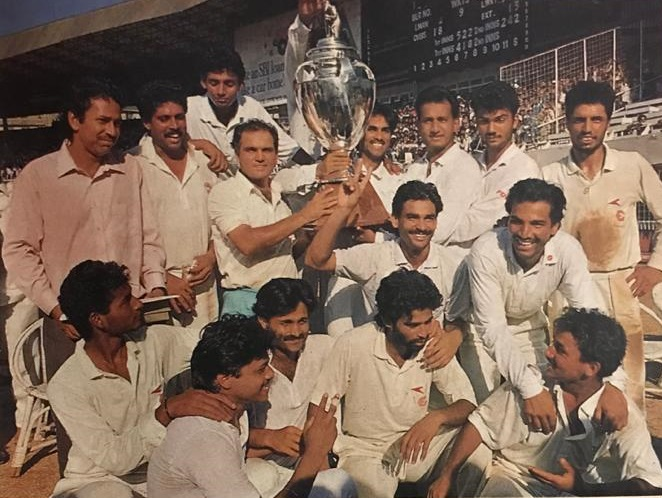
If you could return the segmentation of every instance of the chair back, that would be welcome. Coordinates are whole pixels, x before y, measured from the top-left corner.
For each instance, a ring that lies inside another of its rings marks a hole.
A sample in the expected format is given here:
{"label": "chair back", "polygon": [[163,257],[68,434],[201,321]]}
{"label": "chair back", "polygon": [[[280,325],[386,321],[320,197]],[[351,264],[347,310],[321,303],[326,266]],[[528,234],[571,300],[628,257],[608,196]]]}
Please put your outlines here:
{"label": "chair back", "polygon": [[48,381],[46,366],[44,347],[44,318],[40,318],[25,329],[21,334],[18,340],[16,347],[10,360],[10,367],[13,378],[29,392],[45,400],[45,388]]}

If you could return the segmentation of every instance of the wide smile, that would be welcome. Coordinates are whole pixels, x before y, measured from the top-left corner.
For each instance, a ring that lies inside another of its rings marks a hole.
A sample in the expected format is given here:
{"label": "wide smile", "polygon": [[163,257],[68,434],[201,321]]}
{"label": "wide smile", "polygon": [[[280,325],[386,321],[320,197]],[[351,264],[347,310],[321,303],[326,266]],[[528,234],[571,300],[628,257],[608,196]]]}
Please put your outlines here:
{"label": "wide smile", "polygon": [[410,235],[411,239],[417,241],[424,242],[430,239],[432,235],[433,234],[427,233],[422,233],[418,232],[416,233],[410,233]]}
{"label": "wide smile", "polygon": [[535,240],[531,239],[521,239],[515,236],[514,241],[514,245],[515,249],[519,252],[528,252],[532,250],[537,244]]}

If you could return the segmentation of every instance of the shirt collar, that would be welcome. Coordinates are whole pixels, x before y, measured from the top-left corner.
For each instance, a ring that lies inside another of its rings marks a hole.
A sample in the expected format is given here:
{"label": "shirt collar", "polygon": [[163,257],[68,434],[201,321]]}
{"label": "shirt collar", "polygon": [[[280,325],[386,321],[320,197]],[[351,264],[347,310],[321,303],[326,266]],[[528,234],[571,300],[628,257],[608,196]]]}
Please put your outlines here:
{"label": "shirt collar", "polygon": [[[141,139],[138,147],[139,155],[151,164],[160,170],[176,178],[174,174],[170,169],[162,158],[157,154],[152,138],[146,133]],[[192,146],[188,143],[187,148],[187,160],[183,179],[181,183],[185,184],[188,180],[200,166],[194,159]]]}
{"label": "shirt collar", "polygon": [[[258,188],[239,170],[235,176],[236,180],[238,183],[237,187],[248,195],[252,193],[256,194],[266,202],[269,202]],[[282,186],[276,181],[272,179],[270,185],[272,196],[272,204],[276,204],[281,198]]]}
{"label": "shirt collar", "polygon": [[[403,251],[400,245],[400,239],[398,238],[393,243],[392,255],[394,264],[399,267],[412,268]],[[434,242],[430,242],[430,249],[426,260],[419,266],[418,270],[427,269],[435,269],[440,267],[440,264],[438,254],[435,250]]]}
{"label": "shirt collar", "polygon": [[506,148],[497,161],[488,170],[487,165],[486,150],[474,156],[479,164],[483,174],[485,174],[494,170],[499,167],[507,166],[520,149],[515,145],[512,141],[511,144]]}
{"label": "shirt collar", "polygon": [[413,358],[406,360],[400,368],[397,365],[386,349],[386,333],[373,321],[374,326],[378,332],[373,345],[373,354],[377,359],[388,362],[393,366],[401,371],[407,370],[418,364],[424,353],[424,348]]}
{"label": "shirt collar", "polygon": [[390,176],[390,173],[387,171],[383,161],[371,172],[371,176],[378,180],[380,180],[383,178]]}
{"label": "shirt collar", "polygon": [[[74,172],[82,172],[75,163],[69,151],[68,146],[71,142],[65,139],[56,154],[56,173],[58,178]],[[107,172],[111,171],[120,173],[124,173],[122,166],[125,163],[111,152],[112,163],[101,164],[94,177],[96,178]]]}
{"label": "shirt collar", "polygon": [[227,126],[220,122],[213,110],[212,104],[206,94],[198,97],[195,106],[199,112],[200,120],[214,127],[221,128],[228,132],[247,119],[242,114],[242,109],[246,102],[245,96],[241,95],[236,96],[238,104],[237,108],[237,112],[228,123]]}
{"label": "shirt collar", "polygon": [[[85,344],[85,340],[79,340],[76,345],[74,355],[78,363],[78,371],[86,378],[90,380],[100,379],[105,377],[110,378],[117,378],[118,376],[114,374],[100,370],[91,360],[84,348]],[[136,342],[129,338],[128,337],[125,343],[127,350],[127,363],[131,357],[137,357],[140,353],[140,348]]]}
{"label": "shirt collar", "polygon": [[[589,435],[593,434],[595,431],[592,421],[593,416],[600,398],[604,390],[605,386],[603,382],[602,387],[595,392],[580,405],[577,410],[577,416],[584,429],[584,434],[569,435],[565,438],[569,440],[579,440],[584,439]],[[552,389],[556,400],[557,410],[564,423],[568,424],[567,415],[565,408],[565,404],[563,400],[563,391],[559,385],[555,384]]]}
{"label": "shirt collar", "polygon": [[[605,143],[603,143],[605,150],[605,157],[603,166],[602,171],[613,171],[617,169],[617,164],[618,162],[613,153],[611,148]],[[575,162],[572,156],[572,150],[571,148],[564,160],[565,166],[569,175],[580,174],[582,170]]]}
{"label": "shirt collar", "polygon": [[[458,143],[455,143],[439,157],[431,163],[433,166],[437,166],[441,167],[448,163],[452,163],[456,158],[462,151]],[[430,165],[430,162],[425,155],[423,158],[426,163]]]}

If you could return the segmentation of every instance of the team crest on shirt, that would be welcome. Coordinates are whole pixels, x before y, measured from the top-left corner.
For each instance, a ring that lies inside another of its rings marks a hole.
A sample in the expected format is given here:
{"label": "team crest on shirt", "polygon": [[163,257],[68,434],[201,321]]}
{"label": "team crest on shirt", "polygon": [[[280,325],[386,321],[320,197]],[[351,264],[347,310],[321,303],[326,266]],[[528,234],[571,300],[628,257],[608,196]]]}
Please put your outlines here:
{"label": "team crest on shirt", "polygon": [[624,221],[625,217],[625,213],[624,211],[619,209],[615,214],[617,221],[621,222]]}

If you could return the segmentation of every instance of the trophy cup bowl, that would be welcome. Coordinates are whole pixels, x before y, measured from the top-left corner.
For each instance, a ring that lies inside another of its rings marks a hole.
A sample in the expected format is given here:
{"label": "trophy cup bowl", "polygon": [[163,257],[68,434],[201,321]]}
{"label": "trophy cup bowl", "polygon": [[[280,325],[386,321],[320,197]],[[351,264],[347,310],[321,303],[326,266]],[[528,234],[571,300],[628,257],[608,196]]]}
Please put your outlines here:
{"label": "trophy cup bowl", "polygon": [[[307,52],[306,61],[299,66],[295,74],[297,104],[310,130],[327,150],[345,149],[349,152],[357,146],[363,135],[374,105],[376,88],[374,75],[368,66],[359,60],[355,49],[343,43],[332,35],[319,41],[316,47]],[[371,185],[363,193],[350,223],[361,226],[372,226],[384,223],[389,216]],[[348,177],[344,176],[339,178],[324,178],[321,183],[341,183]]]}
{"label": "trophy cup bowl", "polygon": [[308,51],[307,56],[308,60],[299,66],[296,72],[296,91],[297,103],[310,129],[327,150],[342,148],[352,150],[360,141],[375,101],[375,78],[369,67],[357,59],[355,50],[332,38],[320,40],[317,47]]}

